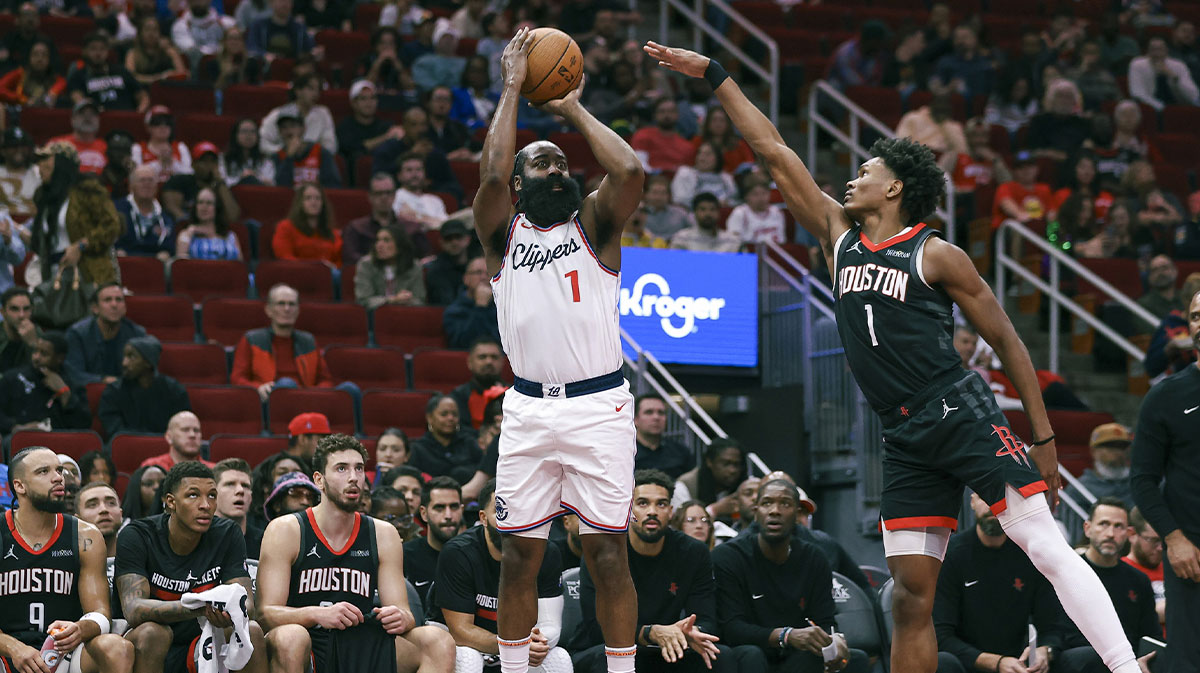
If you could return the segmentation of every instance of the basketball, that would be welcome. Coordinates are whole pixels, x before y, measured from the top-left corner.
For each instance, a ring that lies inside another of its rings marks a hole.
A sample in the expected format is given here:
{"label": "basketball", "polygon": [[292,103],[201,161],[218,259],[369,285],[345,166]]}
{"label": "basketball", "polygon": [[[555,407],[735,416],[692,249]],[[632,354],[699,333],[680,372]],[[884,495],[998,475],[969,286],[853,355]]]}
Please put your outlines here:
{"label": "basketball", "polygon": [[529,39],[533,42],[528,57],[527,73],[521,92],[531,103],[538,104],[561,97],[576,88],[581,80],[583,63],[582,53],[578,45],[568,34],[553,28],[542,27],[532,30]]}

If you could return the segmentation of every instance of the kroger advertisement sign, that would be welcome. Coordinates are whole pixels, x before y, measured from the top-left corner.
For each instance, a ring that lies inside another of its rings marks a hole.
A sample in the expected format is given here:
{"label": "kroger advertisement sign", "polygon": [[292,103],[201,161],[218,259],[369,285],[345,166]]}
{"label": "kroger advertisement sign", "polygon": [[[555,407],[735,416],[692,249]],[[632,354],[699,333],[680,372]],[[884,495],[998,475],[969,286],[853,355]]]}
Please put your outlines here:
{"label": "kroger advertisement sign", "polygon": [[622,276],[619,309],[621,325],[639,345],[666,363],[751,367],[758,365],[758,346],[757,259],[755,255],[637,248],[624,248],[622,252]]}

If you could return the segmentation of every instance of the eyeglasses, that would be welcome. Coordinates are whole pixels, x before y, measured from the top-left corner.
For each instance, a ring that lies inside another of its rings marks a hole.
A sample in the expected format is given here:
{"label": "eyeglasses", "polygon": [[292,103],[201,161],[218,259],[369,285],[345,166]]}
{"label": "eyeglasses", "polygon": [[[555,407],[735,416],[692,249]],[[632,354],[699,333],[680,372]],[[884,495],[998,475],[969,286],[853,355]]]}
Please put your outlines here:
{"label": "eyeglasses", "polygon": [[414,517],[410,514],[399,515],[392,514],[379,517],[375,517],[389,523],[398,523],[407,524],[412,523]]}
{"label": "eyeglasses", "polygon": [[287,496],[292,498],[309,500],[310,499],[314,499],[314,494],[309,488],[301,486],[292,486],[287,491]]}
{"label": "eyeglasses", "polygon": [[690,524],[698,522],[709,524],[712,520],[707,516],[697,517],[691,516],[685,517],[685,522]]}
{"label": "eyeglasses", "polygon": [[1155,536],[1149,536],[1142,534],[1136,535],[1144,541],[1144,542],[1152,547],[1161,548],[1163,545],[1163,541],[1161,537]]}

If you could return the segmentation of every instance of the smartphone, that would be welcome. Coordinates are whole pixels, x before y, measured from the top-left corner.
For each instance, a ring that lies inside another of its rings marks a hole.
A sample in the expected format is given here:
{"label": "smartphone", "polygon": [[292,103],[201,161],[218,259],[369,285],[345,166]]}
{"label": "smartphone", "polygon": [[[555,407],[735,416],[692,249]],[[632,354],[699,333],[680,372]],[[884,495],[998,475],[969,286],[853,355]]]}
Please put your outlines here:
{"label": "smartphone", "polygon": [[1167,643],[1148,636],[1143,636],[1139,644],[1138,653],[1138,659],[1152,652],[1156,653],[1156,656],[1148,662],[1148,668],[1151,673],[1159,673],[1166,670],[1165,665],[1163,661],[1167,647]]}

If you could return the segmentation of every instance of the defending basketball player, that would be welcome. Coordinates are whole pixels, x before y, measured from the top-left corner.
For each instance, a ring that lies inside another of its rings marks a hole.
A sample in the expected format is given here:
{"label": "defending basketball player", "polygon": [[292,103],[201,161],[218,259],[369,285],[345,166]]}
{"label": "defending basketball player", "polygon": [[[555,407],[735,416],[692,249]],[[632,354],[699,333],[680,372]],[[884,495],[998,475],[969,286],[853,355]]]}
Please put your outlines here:
{"label": "defending basketball player", "polygon": [[[635,448],[632,395],[623,377],[617,309],[620,275],[620,232],[642,196],[643,170],[631,147],[580,105],[581,85],[560,99],[543,104],[542,109],[564,117],[582,133],[606,174],[598,190],[582,198],[561,149],[551,142],[536,142],[515,151],[517,105],[531,47],[528,29],[515,35],[502,56],[504,88],[481,154],[481,183],[472,209],[491,275],[502,341],[516,375],[513,390],[506,396],[498,455],[496,510],[497,528],[504,534],[499,595],[498,637],[502,673],[523,673],[528,669],[531,632],[537,618],[536,581],[551,520],[569,510],[579,515],[584,555],[597,583],[597,615],[607,646],[609,672],[634,670],[636,598],[628,570],[625,535],[628,523]],[[513,208],[512,189],[519,199]]]}
{"label": "defending basketball player", "polygon": [[[0,528],[0,593],[0,671],[22,673],[49,673],[56,668],[44,660],[41,650],[49,634],[54,636],[52,658],[64,673],[131,672],[134,661],[134,645],[111,632],[109,588],[106,572],[106,548],[102,534],[93,526],[65,513],[66,496],[62,467],[55,452],[45,447],[30,447],[18,453],[10,462],[11,490],[16,499],[16,509],[4,512],[4,521]],[[58,661],[70,656],[70,662]]]}
{"label": "defending basketball player", "polygon": [[[1030,357],[999,303],[964,252],[924,224],[944,191],[944,177],[927,147],[903,138],[877,141],[840,203],[823,193],[797,155],[718,63],[700,54],[649,42],[644,49],[663,66],[692,77],[705,78],[755,154],[764,159],[795,219],[819,240],[835,281],[837,324],[850,368],[884,425],[882,523],[885,552],[895,581],[892,671],[930,673],[937,668],[937,645],[931,615],[938,574],[967,484],[989,504],[1005,530],[1053,585],[1063,606],[1111,671],[1137,673],[1139,668],[1102,583],[1059,533],[1046,500],[1056,503],[1059,480],[1054,439]],[[989,389],[977,374],[962,370],[952,342],[953,302],[996,351],[1020,395],[1034,434],[1029,448],[1014,436]],[[990,653],[974,663],[981,670],[998,670],[1000,661]]]}
{"label": "defending basketball player", "polygon": [[[348,671],[451,673],[455,657],[453,637],[435,626],[417,626],[409,606],[404,575],[402,543],[395,526],[359,513],[359,505],[368,488],[365,471],[366,451],[353,437],[336,434],[321,438],[314,454],[314,480],[323,497],[317,506],[272,520],[265,531],[257,579],[261,617],[266,629],[272,672],[285,673]],[[372,606],[377,591],[381,607]]]}

